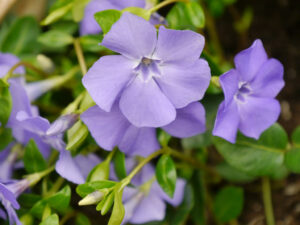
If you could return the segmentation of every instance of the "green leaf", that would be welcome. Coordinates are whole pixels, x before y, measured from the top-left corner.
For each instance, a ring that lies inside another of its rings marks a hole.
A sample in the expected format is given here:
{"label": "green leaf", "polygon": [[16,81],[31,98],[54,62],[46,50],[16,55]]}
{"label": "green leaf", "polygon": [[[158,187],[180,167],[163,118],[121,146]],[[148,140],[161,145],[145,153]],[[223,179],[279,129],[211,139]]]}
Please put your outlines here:
{"label": "green leaf", "polygon": [[25,152],[24,157],[23,159],[25,168],[28,173],[33,173],[42,171],[46,169],[47,169],[47,164],[39,150],[33,139],[31,139],[25,148]]}
{"label": "green leaf", "polygon": [[47,205],[48,203],[50,207],[60,212],[64,212],[68,207],[70,202],[71,196],[71,190],[70,186],[66,185],[68,186],[66,186],[58,192],[56,193],[52,196],[46,199]]}
{"label": "green leaf", "polygon": [[61,18],[65,15],[71,10],[73,6],[73,2],[72,2],[68,4],[56,9],[49,14],[41,23],[41,25],[45,26],[55,22]]}
{"label": "green leaf", "polygon": [[231,166],[225,162],[222,163],[217,165],[216,168],[217,171],[221,177],[231,182],[242,183],[246,183],[255,180],[255,177],[247,174]]}
{"label": "green leaf", "polygon": [[0,110],[0,128],[1,126],[3,127],[5,126],[10,116],[11,111],[12,107],[12,100],[11,95],[9,89],[9,87],[2,87],[4,86],[0,87]]}
{"label": "green leaf", "polygon": [[205,192],[206,191],[205,188],[204,178],[204,174],[203,172],[198,170],[199,171],[195,171],[192,177],[191,183],[193,188],[194,202],[194,206],[191,212],[191,217],[195,224],[205,224],[206,218],[205,219],[206,211],[206,207],[205,203],[206,199]]}
{"label": "green leaf", "polygon": [[184,193],[184,197],[183,201],[179,207],[177,208],[176,213],[172,214],[170,225],[180,225],[185,224],[185,222],[188,218],[190,212],[194,206],[195,201],[194,194],[193,190],[190,184],[187,184],[185,187]]}
{"label": "green leaf", "polygon": [[0,152],[6,148],[12,141],[13,140],[12,133],[11,129],[5,128],[1,128],[1,125],[0,127]]}
{"label": "green leaf", "polygon": [[228,186],[219,191],[215,198],[213,208],[214,213],[217,220],[224,223],[237,218],[241,213],[243,208],[244,202],[244,198],[243,189],[238,187]]}
{"label": "green leaf", "polygon": [[80,22],[84,16],[84,10],[86,6],[90,1],[91,0],[75,0],[73,5],[72,12],[72,16],[74,21],[76,22]]}
{"label": "green leaf", "polygon": [[140,17],[144,18],[145,20],[149,20],[151,16],[151,12],[150,11],[143,8],[135,7],[128,7],[124,9],[123,8],[122,12],[129,12]]}
{"label": "green leaf", "polygon": [[300,173],[300,148],[293,148],[287,152],[285,156],[285,165],[288,169],[289,170],[294,173]]}
{"label": "green leaf", "polygon": [[35,204],[43,198],[39,195],[26,193],[24,194],[23,194],[18,198],[18,202],[19,202],[22,208],[32,208],[34,204]]}
{"label": "green leaf", "polygon": [[87,178],[87,182],[91,182],[95,181],[106,180],[109,178],[110,165],[110,161],[106,161],[106,160],[101,163],[100,163],[92,169]]}
{"label": "green leaf", "polygon": [[108,225],[120,225],[122,222],[125,214],[125,210],[123,205],[122,200],[123,189],[119,188],[120,189],[116,189],[114,197],[114,204],[112,214],[108,223]]}
{"label": "green leaf", "polygon": [[202,8],[198,2],[196,2],[192,1],[194,2],[189,2],[185,4],[185,11],[188,18],[191,23],[192,24],[197,28],[204,28],[205,24],[205,17],[204,12]]}
{"label": "green leaf", "polygon": [[[103,201],[104,201],[102,205],[101,203],[101,215],[106,215],[107,213],[111,208],[114,202],[114,194],[113,192],[109,194]],[[97,206],[97,210],[99,210],[100,206],[99,209]]]}
{"label": "green leaf", "polygon": [[118,21],[120,19],[122,12],[118,11],[119,10],[109,9],[111,10],[107,10],[101,11],[99,12],[94,15],[96,21],[97,21],[101,28],[104,34],[108,33],[114,23]]}
{"label": "green leaf", "polygon": [[232,144],[220,138],[215,138],[214,140],[216,147],[220,154],[224,157],[228,164],[248,174],[253,176],[257,176],[272,175],[275,169],[283,165],[284,157],[284,152],[287,146],[288,141],[287,139],[287,135],[283,128],[279,124],[274,124],[262,134],[258,141],[250,138],[245,137],[239,134],[237,139],[236,144]]}
{"label": "green leaf", "polygon": [[40,223],[40,225],[59,225],[59,218],[57,214],[53,214],[51,215],[45,219],[45,220]]}
{"label": "green leaf", "polygon": [[104,37],[100,34],[98,35],[89,35],[81,36],[80,39],[80,43],[84,51],[91,52],[98,52],[102,51],[107,50],[104,46],[100,45],[99,44],[103,38]]}
{"label": "green leaf", "polygon": [[9,52],[14,54],[17,55],[25,53],[29,53],[36,52],[37,48],[37,37],[39,34],[40,30],[36,20],[32,17],[22,17],[15,21],[15,22],[11,27],[9,31],[3,40],[2,49],[3,52]]}
{"label": "green leaf", "polygon": [[62,31],[56,30],[51,30],[42,34],[38,37],[38,42],[48,47],[57,48],[63,47],[69,45],[73,43],[73,37],[67,33]]}
{"label": "green leaf", "polygon": [[30,211],[34,216],[40,219],[42,218],[45,207],[48,206],[52,209],[54,209],[61,213],[64,213],[65,211],[69,206],[70,201],[71,197],[71,189],[68,185],[63,188],[63,189],[51,196],[46,198],[39,201],[34,205]]}
{"label": "green leaf", "polygon": [[114,169],[117,176],[119,180],[121,180],[127,176],[126,168],[125,163],[125,154],[122,152],[118,150],[115,153],[113,160],[114,162]]}
{"label": "green leaf", "polygon": [[176,187],[176,183],[177,175],[175,165],[171,157],[167,155],[162,155],[164,156],[161,156],[157,164],[156,169],[156,177],[159,184],[166,194],[170,196],[172,198]]}
{"label": "green leaf", "polygon": [[79,119],[67,132],[67,136],[68,142],[66,148],[68,150],[74,150],[78,148],[84,141],[88,135],[89,133],[88,129]]}
{"label": "green leaf", "polygon": [[300,148],[300,126],[299,126],[293,131],[292,136],[293,137],[291,137],[293,145]]}
{"label": "green leaf", "polygon": [[76,225],[91,225],[91,223],[88,217],[81,213],[78,213],[76,217],[75,224]]}
{"label": "green leaf", "polygon": [[97,190],[100,190],[106,188],[110,188],[116,185],[116,182],[107,180],[103,180],[101,181],[95,181],[82,184],[78,185],[76,189],[76,191],[80,197],[84,198],[85,197],[89,194]]}
{"label": "green leaf", "polygon": [[177,2],[169,12],[166,17],[167,20],[169,25],[170,25],[170,28],[175,29],[186,29],[188,28],[193,29],[193,25],[190,22],[185,10],[185,4],[181,2]]}

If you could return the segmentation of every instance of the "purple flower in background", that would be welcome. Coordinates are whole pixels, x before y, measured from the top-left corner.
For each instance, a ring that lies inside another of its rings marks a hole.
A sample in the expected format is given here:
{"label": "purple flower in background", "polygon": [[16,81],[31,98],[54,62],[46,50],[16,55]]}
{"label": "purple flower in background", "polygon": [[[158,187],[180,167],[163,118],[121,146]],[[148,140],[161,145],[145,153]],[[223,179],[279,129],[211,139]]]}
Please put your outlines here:
{"label": "purple flower in background", "polygon": [[225,99],[219,107],[214,129],[213,134],[221,137],[233,143],[235,142],[237,131],[239,130],[246,136],[258,139],[261,133],[273,124],[278,119],[280,112],[280,104],[275,98],[284,85],[283,74],[284,70],[282,65],[278,60],[271,58],[269,60],[261,40],[256,40],[251,47],[239,53],[234,59],[236,68],[229,71],[220,77],[220,81],[225,97]]}
{"label": "purple flower in background", "polygon": [[[15,56],[11,54],[7,53],[1,53],[0,51],[0,78],[3,78],[11,68],[13,66],[19,62],[20,60]],[[16,68],[14,72],[18,74],[25,74],[25,70],[24,67],[20,66],[21,67]]]}
{"label": "purple flower in background", "polygon": [[156,29],[147,21],[137,16],[127,13],[123,13],[122,17],[114,24],[109,32],[104,37],[102,45],[121,54],[102,57],[93,65],[83,79],[83,83],[93,99],[102,110],[109,112],[119,97],[119,104],[120,110],[129,121],[137,127],[159,127],[164,126],[172,122],[176,117],[176,109],[183,108],[192,102],[197,101],[202,98],[209,84],[210,78],[210,69],[206,61],[199,58],[204,46],[204,39],[202,35],[188,30],[182,31],[166,29],[162,26],[160,27],[158,37]]}
{"label": "purple flower in background", "polygon": [[[160,148],[156,135],[156,128],[146,127],[137,127],[130,123],[121,112],[117,103],[112,108],[110,112],[105,112],[97,106],[94,106],[90,108],[81,115],[81,119],[88,127],[92,135],[98,144],[98,145],[107,150],[111,150],[116,146],[118,146],[120,150],[129,155],[137,155],[146,156]],[[177,115],[175,120],[169,124],[161,128],[173,136],[182,138],[196,135],[205,131],[205,111],[200,102],[194,102],[183,108],[177,110]]]}
{"label": "purple flower in background", "polygon": [[[101,32],[102,31],[99,25],[96,21],[94,17],[94,14],[100,11],[111,9],[121,10],[128,7],[136,7],[143,8],[147,7],[145,1],[146,0],[93,0],[85,7],[84,17],[80,25],[80,34],[82,35],[93,34],[97,34]],[[151,17],[150,21],[153,25],[154,24],[164,23],[164,19],[156,13]]]}
{"label": "purple flower in background", "polygon": [[24,179],[23,180],[6,182],[4,184],[0,179],[0,200],[5,210],[4,212],[0,207],[0,218],[2,218],[6,220],[8,219],[10,225],[14,225],[14,224],[18,225],[22,225],[22,224],[18,218],[17,214],[16,214],[15,210],[19,209],[20,207],[16,199],[23,192],[28,188],[30,183],[28,180]]}
{"label": "purple flower in background", "polygon": [[18,153],[15,151],[11,151],[12,145],[13,147],[13,143],[9,144],[4,150],[0,151],[0,180],[5,181],[11,179],[13,171],[15,167],[15,163],[16,163]]}
{"label": "purple flower in background", "polygon": [[[152,221],[156,221],[163,220],[165,216],[166,206],[166,201],[173,206],[178,206],[182,201],[184,194],[185,181],[182,179],[177,179],[175,192],[173,198],[171,198],[167,195],[164,192],[160,187],[155,178],[155,173],[154,168],[151,164],[146,164],[138,175],[132,180],[132,184],[136,187],[126,187],[123,192],[123,199],[125,211],[125,216],[122,224],[130,223],[135,224],[141,224]],[[128,170],[133,169],[137,162],[132,158],[126,160],[126,165]]]}

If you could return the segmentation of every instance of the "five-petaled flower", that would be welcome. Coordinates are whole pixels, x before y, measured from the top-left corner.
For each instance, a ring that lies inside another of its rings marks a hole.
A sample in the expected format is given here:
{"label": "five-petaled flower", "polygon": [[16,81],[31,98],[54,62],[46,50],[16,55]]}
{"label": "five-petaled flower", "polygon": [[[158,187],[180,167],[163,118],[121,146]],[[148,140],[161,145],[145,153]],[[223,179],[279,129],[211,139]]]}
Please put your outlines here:
{"label": "five-petaled flower", "polygon": [[214,129],[213,134],[221,137],[233,143],[235,142],[237,131],[239,130],[246,136],[258,139],[261,133],[270,126],[278,119],[280,112],[280,104],[275,98],[276,96],[284,86],[283,73],[284,72],[282,64],[278,60],[271,58],[269,60],[261,40],[256,40],[251,47],[239,53],[234,59],[236,68],[229,71],[220,77],[220,81],[225,97],[225,99],[219,107]]}
{"label": "five-petaled flower", "polygon": [[175,120],[176,116],[176,110],[184,107],[193,102],[200,100],[203,96],[209,84],[210,78],[210,69],[206,61],[199,58],[204,46],[204,39],[202,35],[188,30],[180,31],[167,29],[162,26],[160,27],[158,37],[155,27],[145,20],[140,17],[127,13],[123,13],[122,17],[114,24],[109,32],[105,36],[101,44],[112,50],[121,54],[102,57],[93,65],[83,79],[83,83],[93,99],[102,110],[109,112],[118,99],[120,110],[129,121],[136,127],[157,127],[164,126]]}

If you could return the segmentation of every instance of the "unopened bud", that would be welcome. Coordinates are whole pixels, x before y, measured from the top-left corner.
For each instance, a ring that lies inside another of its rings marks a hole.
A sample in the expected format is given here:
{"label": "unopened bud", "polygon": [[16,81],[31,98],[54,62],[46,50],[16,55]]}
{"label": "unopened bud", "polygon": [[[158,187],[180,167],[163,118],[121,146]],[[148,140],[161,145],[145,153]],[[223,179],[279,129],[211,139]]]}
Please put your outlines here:
{"label": "unopened bud", "polygon": [[104,193],[100,191],[96,191],[94,192],[93,192],[89,194],[78,203],[79,205],[80,206],[96,204],[100,202],[104,196]]}

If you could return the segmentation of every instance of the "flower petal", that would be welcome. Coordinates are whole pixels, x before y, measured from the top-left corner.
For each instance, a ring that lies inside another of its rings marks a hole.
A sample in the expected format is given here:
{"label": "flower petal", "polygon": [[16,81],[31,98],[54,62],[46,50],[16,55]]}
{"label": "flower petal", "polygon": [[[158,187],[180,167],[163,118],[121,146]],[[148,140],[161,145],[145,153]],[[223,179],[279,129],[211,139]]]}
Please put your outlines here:
{"label": "flower petal", "polygon": [[85,155],[79,154],[73,158],[73,159],[80,170],[84,178],[88,177],[89,174],[92,169],[102,161],[97,157],[97,155],[92,153],[91,154]]}
{"label": "flower petal", "polygon": [[239,117],[238,108],[234,100],[232,100],[226,107],[224,101],[220,104],[214,126],[213,133],[214,136],[218,136],[232,143],[234,143],[235,142],[238,129],[239,121]]}
{"label": "flower petal", "polygon": [[232,100],[234,96],[238,91],[239,75],[237,70],[233,69],[232,69],[220,76],[219,80],[223,90],[225,99],[225,105],[227,106]]}
{"label": "flower petal", "polygon": [[122,112],[125,116],[134,126],[139,127],[159,127],[168,124],[174,120],[176,116],[176,112],[174,107],[171,103],[159,88],[153,79],[152,79],[147,82],[141,81],[138,77],[123,91],[120,101],[120,108]]}
{"label": "flower petal", "polygon": [[113,55],[115,56],[105,56],[99,59],[89,70],[82,80],[83,84],[93,99],[100,108],[108,112],[111,108],[117,97],[133,76],[133,62],[122,56],[118,55],[119,56]]}
{"label": "flower petal", "polygon": [[166,206],[165,202],[157,195],[154,193],[150,192],[148,195],[143,198],[135,209],[134,213],[129,221],[130,223],[137,224],[141,224],[152,221],[158,221],[163,220],[165,216]]}
{"label": "flower petal", "polygon": [[96,0],[92,0],[85,8],[84,13],[84,17],[81,22],[80,25],[80,35],[95,34],[97,34],[101,32],[102,31],[101,28],[94,18],[94,14],[100,11],[111,9],[119,9],[119,7],[111,3],[110,1],[106,0],[100,0],[102,1]]}
{"label": "flower petal", "polygon": [[185,66],[179,66],[175,64],[169,64],[160,68],[163,76],[156,78],[156,80],[163,92],[173,104],[176,108],[180,108],[184,107],[190,103],[202,99],[207,88],[209,84],[211,75],[210,74],[210,69],[206,61],[202,59],[196,61],[193,65]]}
{"label": "flower petal", "polygon": [[116,0],[110,0],[110,2],[117,6],[121,9],[128,7],[135,7],[144,8],[145,6],[145,1],[143,0],[128,0],[124,1]]}
{"label": "flower petal", "polygon": [[199,58],[204,46],[205,41],[202,35],[192,31],[186,30],[178,30],[166,29],[163,25],[159,29],[159,33],[158,37],[157,46],[155,51],[153,57],[161,60],[165,63],[169,63],[173,62],[180,63],[188,63],[193,62]]}
{"label": "flower petal", "polygon": [[263,98],[248,96],[245,102],[238,105],[239,109],[240,117],[240,121],[239,128],[244,135],[257,139],[258,139],[261,133],[268,128],[277,121],[280,113],[280,106],[279,102],[275,99],[271,98]]}
{"label": "flower petal", "polygon": [[112,108],[111,112],[108,113],[102,110],[97,106],[93,106],[84,112],[81,116],[82,121],[86,124],[91,133],[91,134],[98,144],[98,145],[107,150],[112,150],[115,146],[119,144],[123,137],[125,132],[130,125],[129,123],[116,106]]}
{"label": "flower petal", "polygon": [[269,59],[268,61],[264,63],[251,84],[251,86],[253,90],[255,96],[264,97],[276,97],[276,96],[284,86],[283,74],[284,72],[283,66],[278,60],[274,59]]}
{"label": "flower petal", "polygon": [[0,193],[2,197],[3,195],[4,201],[9,201],[11,204],[15,209],[19,209],[20,207],[19,203],[17,201],[15,196],[6,186],[1,183],[0,184]]}
{"label": "flower petal", "polygon": [[57,173],[67,180],[72,182],[76,184],[81,184],[85,182],[85,180],[82,174],[80,169],[72,157],[69,151],[65,150],[61,150],[60,153],[58,161],[57,160],[55,168],[57,172]]}
{"label": "flower petal", "polygon": [[[20,61],[15,55],[8,53],[0,53],[0,78],[4,77],[6,74],[11,68],[12,67]],[[14,73],[19,74],[25,74],[25,70],[23,66],[20,66],[14,70]]]}
{"label": "flower petal", "polygon": [[242,51],[240,53],[236,55],[234,59],[235,65],[240,74],[242,79],[241,81],[243,81],[248,82],[252,80],[261,67],[267,60],[268,57],[264,48],[261,40],[257,38],[254,42],[249,48]]}
{"label": "flower petal", "polygon": [[154,128],[138,128],[134,126],[131,125],[126,131],[123,138],[119,145],[120,150],[130,156],[137,155],[145,157],[152,153],[160,148],[160,146],[157,140],[156,133],[156,129]]}
{"label": "flower petal", "polygon": [[120,19],[113,25],[111,29],[104,37],[102,44],[106,47],[112,50],[130,58],[136,59],[140,59],[143,57],[147,57],[149,58],[152,54],[155,48],[157,37],[157,33],[155,27],[153,26],[147,21],[140,17],[134,15],[127,12],[124,12]]}
{"label": "flower petal", "polygon": [[177,137],[182,138],[190,137],[204,132],[206,128],[205,121],[205,110],[201,103],[197,102],[194,102],[185,107],[181,109],[178,109],[177,112],[176,119],[172,122],[166,126],[165,126],[161,128],[173,136]]}

